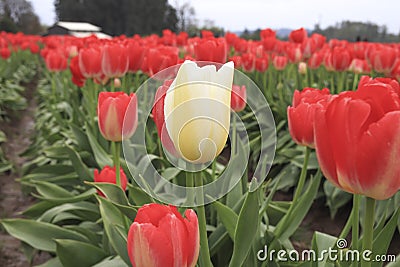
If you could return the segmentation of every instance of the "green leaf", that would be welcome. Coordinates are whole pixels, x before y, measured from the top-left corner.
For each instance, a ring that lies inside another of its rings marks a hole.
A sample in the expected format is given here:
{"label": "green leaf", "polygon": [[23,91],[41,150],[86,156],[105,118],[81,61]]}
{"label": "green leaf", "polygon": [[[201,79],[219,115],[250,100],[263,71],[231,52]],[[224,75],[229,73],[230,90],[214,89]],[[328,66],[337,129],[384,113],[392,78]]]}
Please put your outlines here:
{"label": "green leaf", "polygon": [[104,259],[104,260],[97,264],[92,267],[127,267],[128,265],[118,256],[114,257],[109,257]]}
{"label": "green leaf", "polygon": [[99,217],[99,213],[98,206],[92,203],[88,202],[79,202],[75,203],[68,203],[57,206],[48,210],[44,213],[37,219],[38,221],[47,222],[53,222],[53,219],[58,215],[64,212],[70,211],[74,212],[79,211],[83,211],[87,217],[91,215],[93,216],[93,215],[98,218]]}
{"label": "green leaf", "polygon": [[[332,236],[324,233],[319,232],[315,232],[313,236],[312,243],[312,249],[315,253],[315,259],[319,258],[323,250],[329,251],[328,250],[333,248],[335,245],[337,241],[337,237]],[[328,258],[327,257],[323,259],[325,260],[319,262],[315,261],[312,262],[312,266],[324,267],[326,267],[324,266],[331,267],[335,266],[331,263],[327,262]],[[304,256],[310,255],[309,256],[309,257],[313,257],[313,253],[310,253]]]}
{"label": "green leaf", "polygon": [[86,127],[87,132],[87,136],[95,158],[97,163],[100,167],[101,168],[103,168],[108,165],[109,166],[113,166],[113,162],[109,154],[106,153],[103,148],[97,141],[90,129],[90,127]]}
{"label": "green leaf", "polygon": [[298,228],[301,223],[308,212],[312,204],[315,197],[316,197],[322,176],[322,172],[318,172],[305,191],[305,192],[299,199],[298,203],[293,203],[294,207],[292,212],[288,212],[282,220],[278,224],[275,229],[274,234],[281,233],[280,236],[277,236],[280,242],[283,242],[291,236]]}
{"label": "green leaf", "polygon": [[121,187],[120,187],[115,184],[109,183],[104,183],[88,182],[86,183],[95,187],[105,195],[107,199],[115,203],[117,203],[123,205],[129,205],[128,200],[124,192]]}
{"label": "green leaf", "polygon": [[40,265],[34,266],[37,267],[63,267],[63,266],[58,257],[55,257]]}
{"label": "green leaf", "polygon": [[105,252],[101,249],[91,244],[73,240],[65,239],[56,239],[55,241],[57,245],[56,248],[57,255],[64,267],[74,267],[78,266],[85,267],[90,267],[99,262],[107,256]]}
{"label": "green leaf", "polygon": [[49,202],[53,202],[61,204],[62,203],[70,203],[82,201],[87,199],[93,196],[97,191],[93,188],[78,195],[74,195],[62,188],[54,184],[49,183],[45,182],[35,182],[37,191],[42,195],[32,194],[38,198]]}
{"label": "green leaf", "polygon": [[69,230],[49,223],[39,222],[31,220],[23,219],[5,219],[1,221],[1,223],[9,234],[16,238],[21,240],[28,244],[37,249],[46,251],[55,252],[56,250],[56,243],[53,241],[56,239],[71,239],[81,241],[88,241],[86,237],[74,231]]}
{"label": "green leaf", "polygon": [[235,230],[237,225],[238,219],[238,215],[231,209],[227,206],[218,201],[217,201],[213,203],[213,205],[216,209],[221,222],[225,227],[228,233],[232,240],[235,240]]}
{"label": "green leaf", "polygon": [[76,172],[78,173],[79,177],[82,181],[93,180],[93,173],[90,172],[88,168],[83,162],[80,156],[74,149],[67,145],[66,144],[65,149],[66,151],[69,156],[69,157]]}
{"label": "green leaf", "polygon": [[55,184],[53,184],[46,182],[35,182],[36,189],[40,195],[41,194],[44,198],[54,199],[55,198],[70,198],[74,196],[73,194],[66,190],[60,187]]}
{"label": "green leaf", "polygon": [[328,205],[330,209],[331,218],[334,218],[339,208],[340,208],[349,202],[352,198],[352,194],[350,194],[340,189],[335,186],[330,182],[327,179],[324,183],[324,191],[326,196],[326,200]]}
{"label": "green leaf", "polygon": [[150,196],[140,188],[136,186],[133,186],[129,184],[128,185],[129,198],[138,206],[141,206],[148,203],[154,203],[154,201],[152,197]]}
{"label": "green leaf", "polygon": [[[259,200],[258,195],[260,191],[256,190],[252,192],[248,192],[244,203],[239,214],[238,221],[235,231],[234,246],[233,254],[229,266],[232,267],[242,266],[251,248],[257,233],[259,224],[260,223],[259,216]],[[252,184],[257,184],[254,177],[250,184],[250,188],[252,188]]]}
{"label": "green leaf", "polygon": [[[111,244],[114,249],[123,260],[129,265],[130,261],[127,252],[127,248],[126,246],[128,229],[131,223],[126,216],[122,214],[120,210],[116,207],[109,201],[101,197],[97,197],[98,201],[100,205],[100,210],[102,217],[105,231]],[[123,230],[123,235],[121,235],[121,231],[117,228],[122,226]]]}
{"label": "green leaf", "polygon": [[137,212],[137,208],[133,206],[130,205],[124,191],[121,188],[114,184],[108,183],[87,183],[94,186],[104,194],[108,200],[130,219],[133,220],[135,217]]}
{"label": "green leaf", "polygon": [[76,125],[72,123],[71,122],[70,127],[72,132],[75,137],[76,142],[79,148],[82,148],[83,150],[90,151],[91,149],[89,142],[88,137],[89,134],[86,134],[82,129],[82,127]]}
{"label": "green leaf", "polygon": [[[395,232],[397,226],[397,222],[399,217],[400,212],[400,208],[398,208],[396,212],[393,214],[391,218],[381,231],[378,233],[374,239],[373,244],[373,248],[372,250],[374,255],[384,255],[386,254],[390,244],[391,243],[387,240],[392,240],[394,232]],[[383,264],[379,262],[374,262],[373,261],[372,266],[380,266]]]}

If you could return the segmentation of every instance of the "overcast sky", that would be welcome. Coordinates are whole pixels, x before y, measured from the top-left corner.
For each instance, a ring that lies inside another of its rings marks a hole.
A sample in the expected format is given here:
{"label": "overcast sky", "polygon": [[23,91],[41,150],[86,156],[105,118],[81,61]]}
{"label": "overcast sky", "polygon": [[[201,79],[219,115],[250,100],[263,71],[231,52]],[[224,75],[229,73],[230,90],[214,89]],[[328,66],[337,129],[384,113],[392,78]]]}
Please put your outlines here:
{"label": "overcast sky", "polygon": [[[225,30],[236,31],[240,31],[246,28],[250,30],[269,27],[274,29],[281,28],[294,28],[304,27],[312,30],[318,21],[322,28],[329,26],[344,20],[360,21],[365,22],[369,21],[381,25],[386,25],[389,32],[397,34],[400,32],[400,0],[337,0],[333,1],[329,0],[219,0],[168,0],[173,5],[178,1],[179,3],[190,2],[195,9],[197,17],[201,23],[207,19],[214,21],[216,26],[222,26]],[[31,0],[36,13],[40,16],[41,22],[47,25],[52,25],[55,20],[53,0]]]}

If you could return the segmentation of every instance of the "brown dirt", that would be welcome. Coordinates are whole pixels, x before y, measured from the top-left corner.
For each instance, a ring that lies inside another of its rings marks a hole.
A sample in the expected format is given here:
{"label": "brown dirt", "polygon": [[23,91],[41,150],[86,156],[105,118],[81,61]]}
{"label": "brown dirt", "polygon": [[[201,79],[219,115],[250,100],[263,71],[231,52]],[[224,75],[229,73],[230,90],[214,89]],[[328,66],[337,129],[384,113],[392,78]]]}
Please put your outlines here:
{"label": "brown dirt", "polygon": [[[34,132],[34,111],[36,107],[36,102],[34,97],[34,93],[37,82],[35,81],[26,85],[26,89],[25,96],[28,101],[28,105],[27,109],[17,114],[12,114],[13,118],[7,124],[1,123],[0,128],[6,135],[8,140],[2,147],[8,160],[14,165],[14,171],[0,175],[0,218],[12,218],[21,217],[19,213],[34,203],[34,198],[30,196],[26,195],[22,192],[20,183],[15,180],[20,177],[20,172],[22,165],[27,160],[19,155],[26,150],[30,144],[30,139]],[[0,227],[0,266],[9,267],[15,267],[30,266],[30,264],[21,250],[21,242],[9,235]],[[45,261],[48,256],[43,253],[33,259],[32,264],[38,264]]]}

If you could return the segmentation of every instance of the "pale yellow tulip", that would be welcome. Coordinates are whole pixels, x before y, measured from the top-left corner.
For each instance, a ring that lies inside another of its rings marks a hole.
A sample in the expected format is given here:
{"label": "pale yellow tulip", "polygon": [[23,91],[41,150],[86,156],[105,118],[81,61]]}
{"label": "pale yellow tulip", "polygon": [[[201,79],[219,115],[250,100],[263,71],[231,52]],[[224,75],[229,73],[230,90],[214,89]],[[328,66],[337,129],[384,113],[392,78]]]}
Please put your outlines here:
{"label": "pale yellow tulip", "polygon": [[229,62],[223,65],[218,71],[214,65],[208,65],[200,67],[194,62],[186,60],[179,69],[176,77],[167,92],[165,99],[164,111],[167,130],[176,149],[182,158],[193,163],[205,163],[211,161],[220,154],[224,147],[229,133],[230,119],[230,105],[234,68],[233,62]]}

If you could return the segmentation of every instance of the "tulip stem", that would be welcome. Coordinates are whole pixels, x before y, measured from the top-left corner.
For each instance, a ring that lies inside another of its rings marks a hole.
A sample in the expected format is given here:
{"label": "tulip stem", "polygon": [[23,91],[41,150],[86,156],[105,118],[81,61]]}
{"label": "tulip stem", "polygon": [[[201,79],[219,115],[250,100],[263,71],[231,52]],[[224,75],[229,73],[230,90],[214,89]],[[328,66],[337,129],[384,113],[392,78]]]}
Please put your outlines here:
{"label": "tulip stem", "polygon": [[358,78],[359,74],[357,72],[354,76],[352,90],[355,91],[356,89],[357,84],[358,80]]}
{"label": "tulip stem", "polygon": [[[352,249],[354,250],[358,250],[358,246],[359,230],[359,207],[360,195],[356,194],[354,194],[353,197],[353,201],[352,214],[353,212],[352,221]],[[353,266],[357,266],[357,262],[353,263],[356,264]]]}
{"label": "tulip stem", "polygon": [[210,257],[209,250],[207,233],[206,224],[206,219],[204,202],[203,189],[202,190],[203,182],[201,172],[196,172],[194,176],[196,187],[200,187],[197,190],[197,195],[196,204],[199,205],[196,209],[197,211],[199,224],[200,240],[200,253],[199,258],[201,267],[213,267]]}
{"label": "tulip stem", "polygon": [[[373,244],[373,232],[374,228],[375,212],[375,199],[374,199],[367,197],[366,200],[366,211],[364,215],[363,240],[363,245],[362,249],[364,253],[367,249],[368,250],[372,252]],[[365,261],[364,256],[362,259],[361,266],[364,267],[368,267],[372,266],[370,261]]]}
{"label": "tulip stem", "polygon": [[309,147],[305,146],[305,150],[304,157],[303,165],[299,180],[295,193],[293,198],[292,205],[294,205],[298,199],[301,194],[305,183],[307,171],[308,163],[311,150]]}
{"label": "tulip stem", "polygon": [[194,174],[191,172],[186,172],[186,188],[187,196],[186,205],[189,206],[193,206],[195,201],[194,188],[195,187]]}
{"label": "tulip stem", "polygon": [[232,127],[233,127],[232,131],[231,148],[231,158],[234,155],[236,155],[236,114],[233,114],[232,119]]}
{"label": "tulip stem", "polygon": [[120,158],[121,142],[114,142],[114,162],[116,177],[116,184],[119,188],[121,186],[120,173]]}

